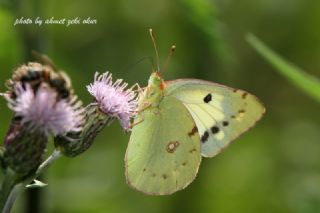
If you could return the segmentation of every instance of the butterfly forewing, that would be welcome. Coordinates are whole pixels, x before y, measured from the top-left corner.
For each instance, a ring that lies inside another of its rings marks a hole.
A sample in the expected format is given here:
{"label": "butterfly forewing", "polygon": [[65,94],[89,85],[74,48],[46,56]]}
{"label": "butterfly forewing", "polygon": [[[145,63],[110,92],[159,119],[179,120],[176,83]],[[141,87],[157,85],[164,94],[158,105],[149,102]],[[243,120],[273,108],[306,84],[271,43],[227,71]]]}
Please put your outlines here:
{"label": "butterfly forewing", "polygon": [[201,142],[201,154],[205,157],[212,157],[219,153],[223,149],[232,141],[255,124],[260,119],[264,113],[265,109],[258,99],[254,96],[244,91],[205,81],[192,79],[180,79],[173,81],[168,81],[166,89],[165,96],[170,97],[175,97],[183,103],[192,116],[198,128]]}
{"label": "butterfly forewing", "polygon": [[142,121],[133,128],[126,154],[126,176],[128,184],[134,188],[145,193],[150,194],[162,195],[169,194],[184,188],[195,179],[201,161],[200,146],[200,138],[194,120],[187,109],[180,101],[175,98],[168,97],[164,97],[159,106],[146,109],[140,113],[135,122]]}

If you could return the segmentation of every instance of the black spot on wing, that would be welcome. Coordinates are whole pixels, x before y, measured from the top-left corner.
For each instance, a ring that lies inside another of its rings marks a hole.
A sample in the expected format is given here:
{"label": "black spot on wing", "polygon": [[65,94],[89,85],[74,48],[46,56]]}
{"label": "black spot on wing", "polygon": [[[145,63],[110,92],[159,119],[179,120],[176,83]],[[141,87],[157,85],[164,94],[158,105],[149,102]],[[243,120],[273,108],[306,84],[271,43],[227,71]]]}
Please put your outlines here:
{"label": "black spot on wing", "polygon": [[189,153],[190,153],[193,154],[191,153],[198,151],[196,150],[198,149],[194,148],[190,150],[189,149]]}
{"label": "black spot on wing", "polygon": [[241,113],[245,113],[245,111],[246,110],[242,109],[237,112]]}
{"label": "black spot on wing", "polygon": [[219,131],[220,130],[219,127],[215,126],[214,126],[210,128],[212,129],[211,130],[212,134],[217,134]]}
{"label": "black spot on wing", "polygon": [[223,121],[222,125],[225,126],[225,127],[229,125],[229,122],[227,121]]}
{"label": "black spot on wing", "polygon": [[179,142],[177,141],[172,141],[168,143],[166,147],[167,152],[170,153],[174,153],[178,146],[179,146]]}
{"label": "black spot on wing", "polygon": [[206,95],[203,100],[205,103],[209,103],[212,99],[212,95],[210,93]]}
{"label": "black spot on wing", "polygon": [[245,99],[248,94],[249,93],[245,92],[242,94],[242,98]]}
{"label": "black spot on wing", "polygon": [[195,125],[193,128],[188,134],[189,137],[193,136],[197,131],[198,133],[198,129]]}
{"label": "black spot on wing", "polygon": [[201,137],[201,142],[204,143],[208,140],[209,136],[209,135],[208,131],[205,131],[203,135]]}

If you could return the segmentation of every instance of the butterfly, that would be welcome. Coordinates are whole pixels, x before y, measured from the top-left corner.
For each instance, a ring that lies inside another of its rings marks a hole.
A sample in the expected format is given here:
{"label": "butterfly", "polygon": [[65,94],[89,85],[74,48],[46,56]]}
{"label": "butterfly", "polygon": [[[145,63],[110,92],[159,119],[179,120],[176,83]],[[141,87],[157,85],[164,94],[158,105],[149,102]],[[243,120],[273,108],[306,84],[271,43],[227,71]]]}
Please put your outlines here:
{"label": "butterfly", "polygon": [[171,194],[188,186],[196,177],[202,157],[213,157],[222,151],[237,137],[255,125],[265,112],[265,108],[255,96],[247,92],[204,80],[192,79],[179,79],[171,81],[164,81],[159,70],[150,75],[147,88],[145,87],[139,99],[137,115],[135,119],[125,157],[126,182],[133,188],[146,194],[157,195],[164,195]]}

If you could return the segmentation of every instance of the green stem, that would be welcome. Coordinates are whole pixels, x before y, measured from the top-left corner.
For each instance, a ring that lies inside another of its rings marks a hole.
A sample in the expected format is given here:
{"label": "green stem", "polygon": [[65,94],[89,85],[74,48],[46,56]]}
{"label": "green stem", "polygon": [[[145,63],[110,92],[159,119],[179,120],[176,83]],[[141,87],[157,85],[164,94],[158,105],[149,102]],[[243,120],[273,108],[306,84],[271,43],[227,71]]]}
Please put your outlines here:
{"label": "green stem", "polygon": [[14,185],[14,186],[11,191],[5,203],[5,205],[3,209],[2,213],[9,213],[18,195],[19,194],[20,194],[23,189],[23,185],[24,186],[21,182],[21,184]]}
{"label": "green stem", "polygon": [[5,211],[5,207],[7,202],[8,201],[12,190],[13,190],[16,183],[15,180],[14,176],[10,171],[5,174],[4,179],[2,185],[0,196],[0,208],[1,208],[3,213],[5,212],[9,212],[10,211]]}
{"label": "green stem", "polygon": [[31,179],[35,179],[37,177],[46,169],[54,162],[62,156],[62,154],[60,150],[56,149],[55,149],[51,155],[39,166],[35,174],[34,178]]}
{"label": "green stem", "polygon": [[35,179],[42,173],[54,162],[62,156],[62,154],[59,150],[55,149],[51,155],[40,165],[34,175],[22,182],[18,183],[15,182],[15,176],[11,174],[6,174],[6,175],[3,181],[2,188],[0,194],[0,208],[2,209],[2,213],[9,213],[18,195],[24,190],[26,185]]}

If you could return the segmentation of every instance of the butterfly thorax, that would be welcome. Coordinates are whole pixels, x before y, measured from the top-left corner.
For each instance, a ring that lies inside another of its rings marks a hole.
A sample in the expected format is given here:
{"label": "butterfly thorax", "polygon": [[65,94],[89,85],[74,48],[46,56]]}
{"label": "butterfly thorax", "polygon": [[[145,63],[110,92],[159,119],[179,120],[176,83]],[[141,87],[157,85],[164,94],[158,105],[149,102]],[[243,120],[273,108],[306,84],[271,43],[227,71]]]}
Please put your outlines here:
{"label": "butterfly thorax", "polygon": [[163,98],[164,82],[159,72],[153,72],[150,77],[148,81],[148,85],[144,91],[144,93],[141,100],[139,102],[139,108],[152,107],[157,107],[160,103]]}

